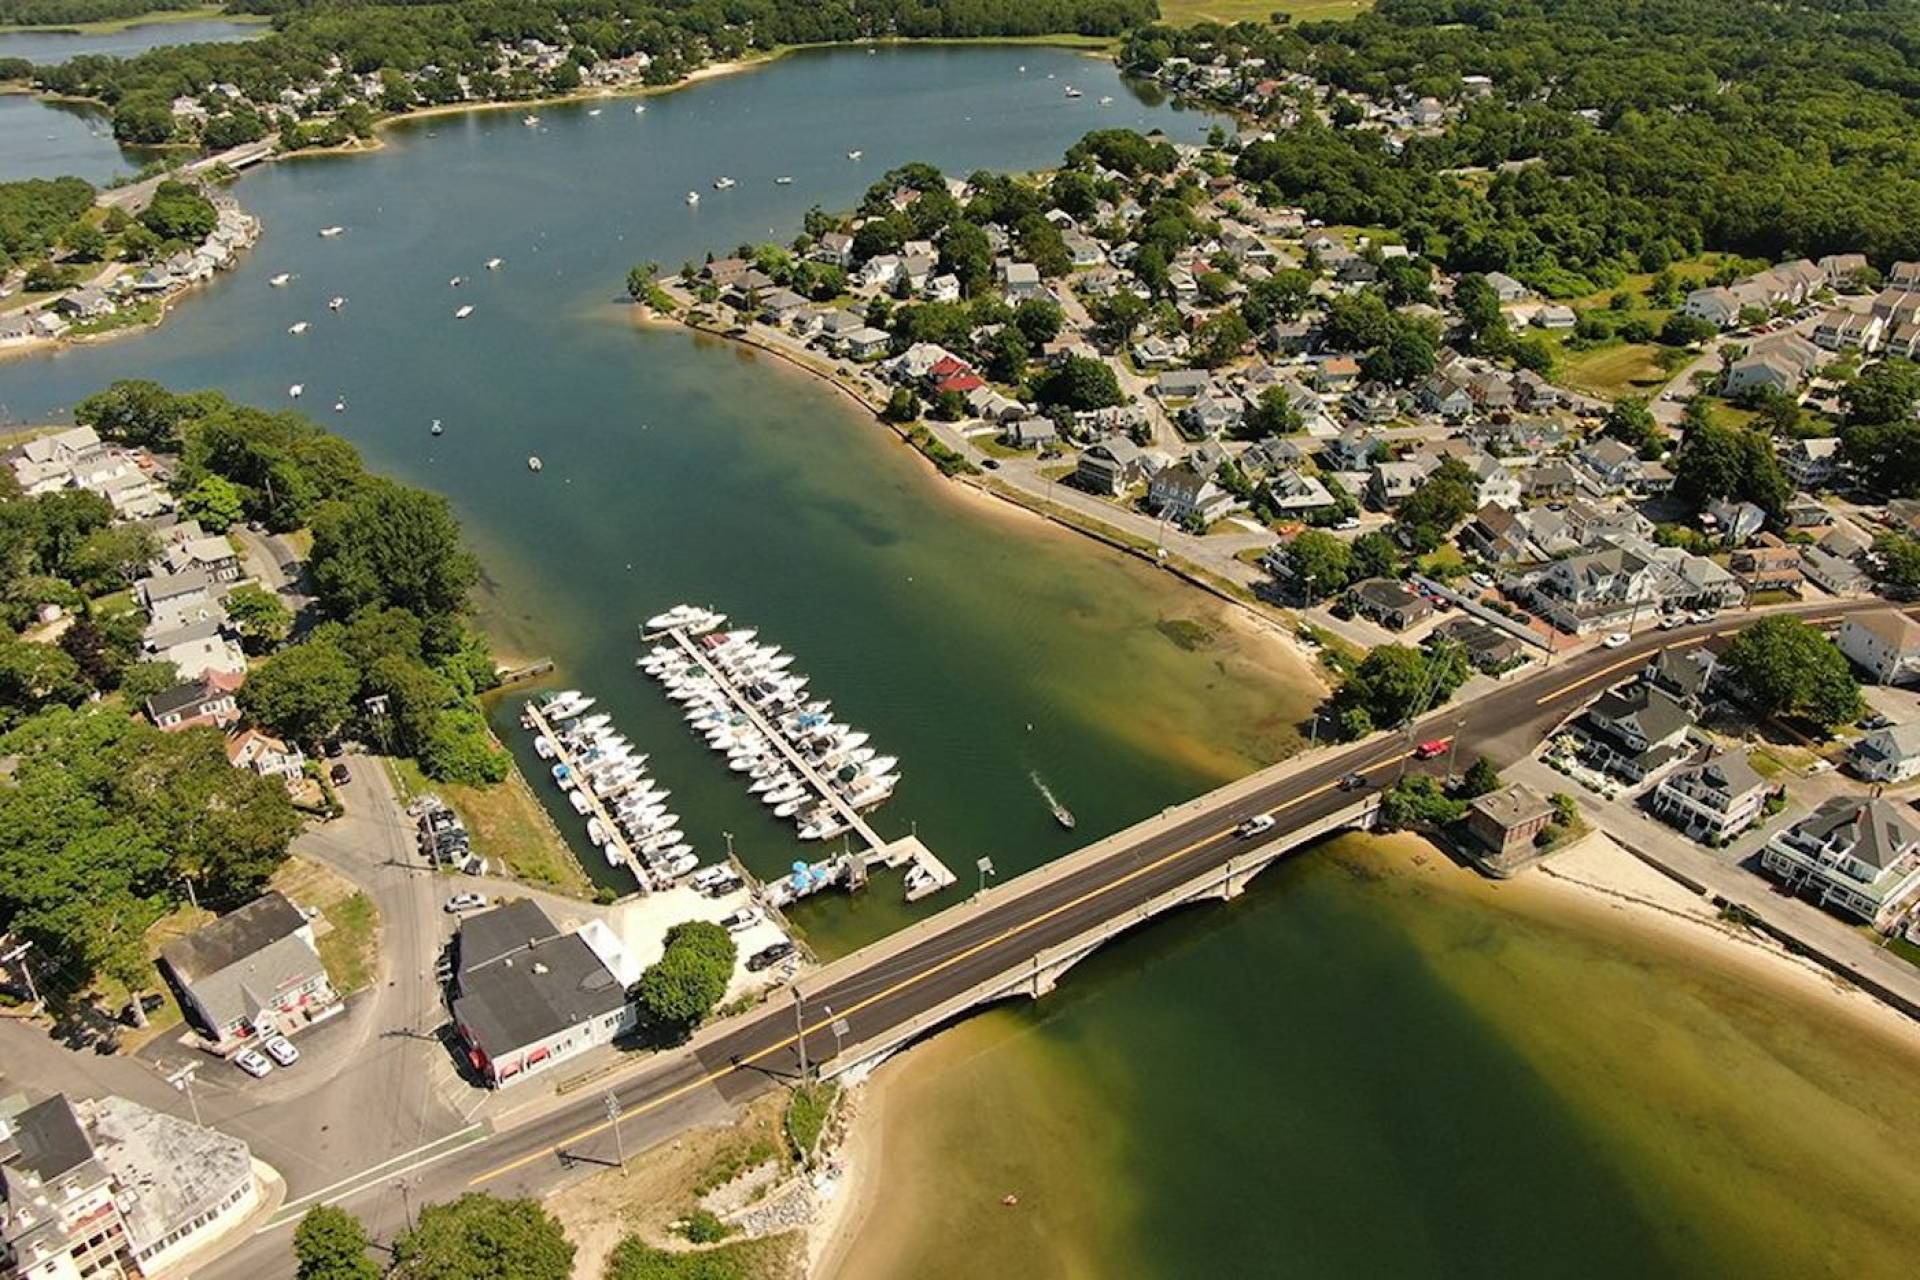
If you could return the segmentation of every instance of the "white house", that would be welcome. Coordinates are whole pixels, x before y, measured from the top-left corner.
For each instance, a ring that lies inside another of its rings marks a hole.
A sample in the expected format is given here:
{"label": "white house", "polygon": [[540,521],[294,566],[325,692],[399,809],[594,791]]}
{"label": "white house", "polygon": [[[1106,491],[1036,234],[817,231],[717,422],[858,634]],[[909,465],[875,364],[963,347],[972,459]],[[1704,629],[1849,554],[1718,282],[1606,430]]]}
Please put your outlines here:
{"label": "white house", "polygon": [[1878,684],[1900,684],[1920,677],[1920,625],[1896,609],[1888,608],[1850,615],[1843,621],[1836,637],[1840,650]]}
{"label": "white house", "polygon": [[1762,813],[1769,791],[1768,785],[1753,768],[1745,753],[1726,752],[1675,770],[1662,780],[1651,795],[1652,812],[1696,840],[1725,841],[1752,825]]}
{"label": "white house", "polygon": [[1862,919],[1886,933],[1895,928],[1920,894],[1920,834],[1901,807],[1886,799],[1843,795],[1829,800],[1807,818],[1772,837],[1762,851],[1762,869],[1782,880],[1789,889],[1806,893],[1823,906]]}
{"label": "white house", "polygon": [[1849,748],[1848,766],[1859,776],[1867,781],[1881,783],[1899,783],[1920,774],[1920,724],[1903,724],[1874,731],[1859,739]]}

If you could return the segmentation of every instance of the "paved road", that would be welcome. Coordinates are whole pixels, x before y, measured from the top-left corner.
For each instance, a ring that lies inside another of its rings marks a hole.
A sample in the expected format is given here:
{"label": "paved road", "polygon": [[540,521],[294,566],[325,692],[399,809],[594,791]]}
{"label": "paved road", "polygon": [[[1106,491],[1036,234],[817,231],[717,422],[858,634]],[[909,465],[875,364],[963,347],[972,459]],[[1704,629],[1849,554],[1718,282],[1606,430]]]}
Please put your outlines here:
{"label": "paved road", "polygon": [[[1364,773],[1373,787],[1390,783],[1408,765],[1407,741],[1456,734],[1461,762],[1483,753],[1502,766],[1528,756],[1550,730],[1604,688],[1626,677],[1659,648],[1730,635],[1738,626],[1727,618],[1705,626],[1645,634],[1620,650],[1597,649],[1553,662],[1534,675],[1493,689],[1478,701],[1437,711],[1407,736],[1380,737],[1275,768],[1103,841],[1099,855],[1018,878],[915,929],[910,939],[885,941],[829,968],[820,987],[806,991],[804,1044],[815,1061],[834,1052],[833,1021],[845,1019],[849,1044],[873,1039],[1094,926],[1127,912],[1248,848],[1232,829],[1254,813],[1272,813],[1286,830],[1337,812],[1353,800],[1337,783],[1350,770]],[[531,1099],[523,1121],[507,1112],[489,1139],[400,1172],[385,1170],[346,1188],[340,1198],[382,1238],[399,1224],[404,1208],[396,1183],[403,1176],[414,1204],[483,1189],[504,1194],[540,1194],[611,1161],[615,1147],[601,1089],[547,1107]],[[775,1006],[714,1029],[687,1049],[654,1056],[615,1084],[627,1150],[637,1150],[797,1076],[799,1067],[794,1008]],[[285,1229],[264,1233],[204,1274],[219,1278],[287,1274]],[[1829,618],[1882,603],[1862,601],[1770,611]]]}
{"label": "paved road", "polygon": [[[272,153],[277,143],[272,138],[235,147],[223,152],[191,162],[183,168],[187,174],[198,173],[220,164],[236,169],[243,169],[264,159]],[[99,205],[133,213],[145,208],[158,185],[175,175],[165,174],[101,192],[96,200]]]}

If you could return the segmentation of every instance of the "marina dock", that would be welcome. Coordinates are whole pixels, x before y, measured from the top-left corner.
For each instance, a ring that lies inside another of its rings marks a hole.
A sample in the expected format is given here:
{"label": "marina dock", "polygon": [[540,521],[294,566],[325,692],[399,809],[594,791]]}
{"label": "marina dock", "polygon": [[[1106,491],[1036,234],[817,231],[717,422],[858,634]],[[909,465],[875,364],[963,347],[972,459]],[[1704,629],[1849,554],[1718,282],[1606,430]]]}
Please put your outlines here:
{"label": "marina dock", "polygon": [[807,878],[808,888],[794,890],[794,896],[804,896],[830,883],[844,882],[852,889],[865,883],[866,873],[877,866],[907,870],[906,896],[909,903],[945,890],[957,883],[957,877],[915,835],[889,841],[880,835],[739,688],[729,674],[696,643],[684,627],[672,627],[642,637],[651,641],[668,637],[707,674],[732,709],[744,717],[778,753],[798,778],[847,825],[847,835],[857,835],[864,848],[848,852],[858,874],[832,875],[825,872],[832,860],[817,865],[819,874]]}
{"label": "marina dock", "polygon": [[[643,865],[627,840],[620,826],[582,776],[577,788],[589,804],[589,817],[597,819],[605,836],[604,848],[612,850],[635,877],[636,883],[643,889],[649,888],[650,882]],[[548,718],[537,704],[530,701],[525,708],[525,714],[535,733],[545,737],[552,747],[555,760],[577,776],[582,772],[575,754],[565,744],[559,726]]]}

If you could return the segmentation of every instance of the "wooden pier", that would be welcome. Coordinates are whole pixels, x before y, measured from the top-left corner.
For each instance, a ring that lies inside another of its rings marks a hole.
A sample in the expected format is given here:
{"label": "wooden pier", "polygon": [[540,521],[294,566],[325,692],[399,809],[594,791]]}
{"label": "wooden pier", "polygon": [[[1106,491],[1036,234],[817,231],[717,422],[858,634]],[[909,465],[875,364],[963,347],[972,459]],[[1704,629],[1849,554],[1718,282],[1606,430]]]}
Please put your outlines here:
{"label": "wooden pier", "polygon": [[728,676],[681,628],[669,632],[680,648],[697,662],[726,697],[729,705],[748,719],[778,751],[801,778],[857,835],[866,847],[857,856],[862,868],[919,866],[927,877],[920,885],[907,889],[907,901],[915,901],[953,886],[958,878],[914,835],[891,842],[882,837],[794,747],[779,730],[749,701]]}
{"label": "wooden pier", "polygon": [[585,797],[589,805],[589,817],[597,819],[605,839],[602,849],[612,849],[628,867],[643,891],[651,889],[652,884],[643,865],[627,840],[621,828],[588,785],[574,754],[563,742],[556,722],[550,721],[538,705],[529,700],[524,710],[536,733],[545,737],[552,747],[556,762],[564,765],[575,780],[575,786]]}

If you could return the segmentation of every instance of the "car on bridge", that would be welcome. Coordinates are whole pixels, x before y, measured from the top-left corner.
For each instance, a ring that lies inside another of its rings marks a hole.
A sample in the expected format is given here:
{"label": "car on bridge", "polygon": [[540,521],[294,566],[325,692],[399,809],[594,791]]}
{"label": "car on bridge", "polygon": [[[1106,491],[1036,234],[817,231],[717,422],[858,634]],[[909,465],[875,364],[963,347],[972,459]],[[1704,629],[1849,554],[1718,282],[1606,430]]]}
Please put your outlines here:
{"label": "car on bridge", "polygon": [[1413,754],[1416,759],[1423,760],[1434,758],[1445,753],[1449,744],[1447,739],[1434,739],[1421,742],[1415,749]]}
{"label": "car on bridge", "polygon": [[1362,789],[1368,786],[1368,781],[1364,774],[1357,772],[1351,772],[1342,776],[1338,782],[1339,789],[1343,791],[1350,791]]}
{"label": "car on bridge", "polygon": [[1248,838],[1262,834],[1272,829],[1276,824],[1275,819],[1269,814],[1263,813],[1250,817],[1235,828],[1236,837]]}

